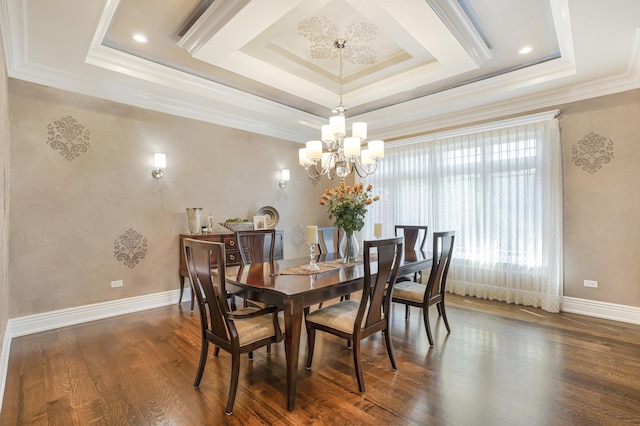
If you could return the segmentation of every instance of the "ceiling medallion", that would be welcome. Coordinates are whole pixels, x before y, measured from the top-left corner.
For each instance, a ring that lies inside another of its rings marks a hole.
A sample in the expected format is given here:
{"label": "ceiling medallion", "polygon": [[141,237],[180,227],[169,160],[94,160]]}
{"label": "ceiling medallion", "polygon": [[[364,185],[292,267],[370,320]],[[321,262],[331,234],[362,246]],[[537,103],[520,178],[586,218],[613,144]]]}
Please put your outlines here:
{"label": "ceiling medallion", "polygon": [[[311,17],[301,21],[298,25],[298,34],[311,41],[310,50],[311,58],[316,59],[337,59],[338,53],[334,47],[334,42],[340,38],[340,26],[326,17]],[[377,27],[371,23],[361,22],[353,22],[347,25],[343,38],[349,40],[349,47],[345,49],[342,53],[343,60],[356,65],[375,63],[378,56],[378,52],[370,46],[371,42],[377,38]]]}

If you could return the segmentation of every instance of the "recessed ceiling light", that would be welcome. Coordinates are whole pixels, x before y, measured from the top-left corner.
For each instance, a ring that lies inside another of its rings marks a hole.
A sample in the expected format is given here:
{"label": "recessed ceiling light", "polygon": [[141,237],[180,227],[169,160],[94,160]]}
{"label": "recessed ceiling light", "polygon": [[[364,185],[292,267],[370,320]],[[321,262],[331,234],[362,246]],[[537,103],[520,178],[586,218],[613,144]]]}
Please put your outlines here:
{"label": "recessed ceiling light", "polygon": [[133,39],[138,42],[141,43],[146,43],[148,40],[146,36],[145,35],[140,33],[137,33],[133,35]]}
{"label": "recessed ceiling light", "polygon": [[530,46],[526,46],[522,48],[517,52],[522,55],[530,53],[532,50],[532,48]]}

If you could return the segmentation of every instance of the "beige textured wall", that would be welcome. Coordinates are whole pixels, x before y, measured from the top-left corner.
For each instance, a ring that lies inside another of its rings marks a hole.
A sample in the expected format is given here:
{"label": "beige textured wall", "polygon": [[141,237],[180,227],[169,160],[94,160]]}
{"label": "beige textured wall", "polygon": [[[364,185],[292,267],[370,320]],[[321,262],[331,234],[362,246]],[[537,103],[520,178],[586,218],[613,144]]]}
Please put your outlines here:
{"label": "beige textured wall", "polygon": [[[11,318],[178,288],[178,234],[188,232],[185,207],[203,207],[205,216],[211,212],[216,223],[228,217],[251,217],[261,206],[270,205],[280,212],[279,228],[285,231],[285,256],[308,255],[304,240],[306,224],[327,224],[326,213],[316,202],[325,186],[310,184],[297,164],[298,144],[45,87],[9,78],[11,149],[10,236]],[[146,255],[131,268],[114,256],[116,240],[130,229],[146,239]],[[89,149],[69,161],[47,141],[54,135],[73,140],[74,132],[87,135]],[[153,152],[167,153],[166,175],[159,181],[151,177]],[[291,169],[291,181],[285,190],[278,187],[281,168]],[[69,116],[71,125],[66,133],[55,128],[55,123]],[[124,279],[124,288],[110,289],[110,281]]]}
{"label": "beige textured wall", "polygon": [[[285,257],[307,254],[302,243],[306,224],[330,224],[323,209],[315,203],[327,183],[311,186],[297,162],[297,144],[9,79],[11,155],[10,228],[10,318],[177,288],[178,234],[187,232],[185,207],[203,207],[205,214],[213,213],[216,223],[227,217],[251,216],[261,205],[276,206],[281,215],[279,228],[285,230]],[[640,307],[640,264],[635,260],[640,250],[639,206],[640,174],[640,144],[636,143],[640,130],[640,90],[560,106],[563,151],[565,295]],[[89,132],[89,150],[69,161],[48,143],[48,126],[68,116]],[[612,142],[613,157],[592,174],[574,163],[573,155],[589,160],[584,139],[592,132]],[[147,239],[146,255],[132,269],[114,257],[114,242],[130,228]],[[164,179],[157,181],[150,177],[152,152],[167,152],[168,165]],[[280,168],[291,168],[292,180],[285,191],[277,186]],[[583,279],[599,280],[599,289],[583,288]],[[123,278],[125,287],[111,290],[109,282]],[[6,278],[0,293],[7,302]],[[7,148],[6,137],[0,148]]]}
{"label": "beige textured wall", "polygon": [[[564,195],[564,295],[568,296],[640,307],[640,166],[640,89],[592,99],[562,106],[560,123],[562,134]],[[596,155],[590,155],[585,141],[590,133],[605,138]],[[585,279],[599,281],[599,288],[587,288],[582,285]],[[574,162],[574,149],[576,158],[587,159],[586,170]],[[600,169],[588,167],[595,164],[598,157],[602,157]]]}
{"label": "beige textured wall", "polygon": [[1,353],[8,317],[9,298],[8,291],[8,251],[9,253],[8,238],[9,199],[8,192],[9,154],[9,132],[7,76],[4,54],[2,50],[3,45],[1,35],[0,37],[0,353]]}

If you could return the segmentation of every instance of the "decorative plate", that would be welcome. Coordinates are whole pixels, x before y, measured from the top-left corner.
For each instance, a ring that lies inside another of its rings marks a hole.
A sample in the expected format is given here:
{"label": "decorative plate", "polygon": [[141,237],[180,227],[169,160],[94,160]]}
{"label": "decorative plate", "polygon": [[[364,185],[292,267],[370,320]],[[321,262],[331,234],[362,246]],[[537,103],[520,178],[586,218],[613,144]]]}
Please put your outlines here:
{"label": "decorative plate", "polygon": [[269,206],[265,206],[260,208],[256,214],[256,215],[261,216],[266,216],[266,224],[267,228],[271,229],[275,228],[279,221],[279,214],[277,210],[273,207]]}

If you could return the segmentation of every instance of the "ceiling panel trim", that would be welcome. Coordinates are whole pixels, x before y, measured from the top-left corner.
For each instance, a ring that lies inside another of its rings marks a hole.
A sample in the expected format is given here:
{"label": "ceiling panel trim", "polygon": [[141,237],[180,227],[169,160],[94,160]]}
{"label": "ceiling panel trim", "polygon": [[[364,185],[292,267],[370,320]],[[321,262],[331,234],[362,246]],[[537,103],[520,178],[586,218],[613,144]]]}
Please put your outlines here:
{"label": "ceiling panel trim", "polygon": [[470,56],[478,66],[482,65],[486,60],[490,59],[494,56],[459,4],[456,0],[426,0],[434,11],[454,35]]}
{"label": "ceiling panel trim", "polygon": [[177,44],[192,55],[196,52],[210,39],[214,36],[250,2],[250,0],[216,0],[205,11],[179,41]]}

